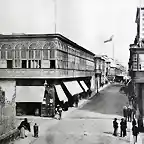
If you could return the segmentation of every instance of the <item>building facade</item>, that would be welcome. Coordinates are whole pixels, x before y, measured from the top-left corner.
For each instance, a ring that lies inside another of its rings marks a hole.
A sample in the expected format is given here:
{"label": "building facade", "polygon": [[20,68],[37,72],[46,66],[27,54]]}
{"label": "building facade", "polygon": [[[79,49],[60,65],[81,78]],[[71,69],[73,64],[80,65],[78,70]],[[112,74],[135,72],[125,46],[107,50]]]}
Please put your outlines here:
{"label": "building facade", "polygon": [[135,98],[135,103],[134,107],[136,108],[138,115],[137,113],[137,117],[139,122],[139,127],[143,128],[144,105],[144,78],[143,80],[144,72],[144,8],[137,8],[136,18],[137,30],[137,34],[135,39],[134,44],[130,44],[130,50],[129,48],[130,53],[129,64],[128,62],[129,70],[129,76],[130,76],[132,80],[129,91],[129,97],[131,97]]}
{"label": "building facade", "polygon": [[91,80],[94,75],[94,55],[93,53],[78,45],[70,40],[59,34],[50,34],[46,35],[39,34],[37,35],[1,35],[0,38],[0,85],[5,92],[5,96],[10,101],[15,98],[16,106],[16,114],[32,115],[37,114],[41,116],[54,116],[55,112],[55,108],[57,104],[61,104],[63,103],[68,105],[68,107],[73,105],[74,99],[74,95],[81,93],[90,89],[91,85],[96,85],[91,83]]}

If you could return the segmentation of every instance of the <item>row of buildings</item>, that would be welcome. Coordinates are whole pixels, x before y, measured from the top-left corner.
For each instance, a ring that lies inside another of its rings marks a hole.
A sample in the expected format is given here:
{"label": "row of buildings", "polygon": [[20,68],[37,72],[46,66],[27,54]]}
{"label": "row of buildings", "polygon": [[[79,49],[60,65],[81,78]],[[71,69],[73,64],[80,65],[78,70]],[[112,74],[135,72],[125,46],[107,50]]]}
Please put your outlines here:
{"label": "row of buildings", "polygon": [[144,7],[140,7],[142,8],[137,8],[136,17],[135,23],[137,24],[137,33],[133,44],[130,44],[130,50],[129,48],[130,54],[129,61],[128,66],[129,64],[129,74],[132,80],[131,85],[129,91],[133,91],[133,93],[130,93],[129,97],[134,97],[135,95],[136,101],[136,106],[138,114],[139,125],[143,130],[143,125],[144,107]]}
{"label": "row of buildings", "polygon": [[126,69],[119,63],[110,58],[105,55],[96,55],[90,51],[80,46],[63,36],[59,34],[46,34],[28,35],[22,34],[24,35],[0,35],[0,102],[0,109],[1,113],[0,128],[0,135],[8,132],[14,128],[15,121],[15,115],[35,115],[37,110],[39,116],[54,116],[55,112],[55,108],[57,104],[62,105],[69,107],[73,106],[74,100],[74,96],[78,94],[82,94],[86,95],[89,90],[94,91],[104,84],[118,76],[122,76],[123,72],[126,72]]}

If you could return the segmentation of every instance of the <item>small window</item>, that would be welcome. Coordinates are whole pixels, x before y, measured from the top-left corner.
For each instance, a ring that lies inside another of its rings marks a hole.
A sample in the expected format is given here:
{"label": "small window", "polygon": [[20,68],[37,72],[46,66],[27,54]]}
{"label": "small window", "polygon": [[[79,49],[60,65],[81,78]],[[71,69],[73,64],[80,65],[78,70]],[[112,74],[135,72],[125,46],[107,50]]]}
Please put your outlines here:
{"label": "small window", "polygon": [[27,61],[26,60],[22,60],[22,68],[27,68]]}
{"label": "small window", "polygon": [[51,69],[55,69],[55,60],[50,60],[50,67]]}
{"label": "small window", "polygon": [[7,60],[7,67],[8,69],[12,69],[13,65],[12,67],[13,63],[12,60]]}

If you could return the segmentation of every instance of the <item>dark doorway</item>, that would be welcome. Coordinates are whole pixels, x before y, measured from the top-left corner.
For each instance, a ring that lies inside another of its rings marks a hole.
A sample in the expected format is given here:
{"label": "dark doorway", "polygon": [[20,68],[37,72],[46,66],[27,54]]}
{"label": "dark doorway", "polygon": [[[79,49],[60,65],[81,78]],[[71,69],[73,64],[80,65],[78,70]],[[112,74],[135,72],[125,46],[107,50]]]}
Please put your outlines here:
{"label": "dark doorway", "polygon": [[12,60],[7,60],[7,68],[12,69],[13,65],[13,64]]}
{"label": "dark doorway", "polygon": [[22,68],[27,68],[27,61],[26,60],[22,60]]}
{"label": "dark doorway", "polygon": [[55,60],[50,60],[50,67],[51,69],[55,69]]}

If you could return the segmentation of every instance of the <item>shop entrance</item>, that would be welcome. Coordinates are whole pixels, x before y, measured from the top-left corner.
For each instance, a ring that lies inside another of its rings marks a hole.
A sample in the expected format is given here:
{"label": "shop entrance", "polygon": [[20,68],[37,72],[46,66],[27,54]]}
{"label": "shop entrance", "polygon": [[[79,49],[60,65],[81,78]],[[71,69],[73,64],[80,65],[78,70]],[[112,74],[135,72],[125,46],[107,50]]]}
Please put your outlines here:
{"label": "shop entrance", "polygon": [[17,116],[26,115],[40,116],[41,114],[41,103],[37,103],[29,102],[25,103],[27,102],[19,102],[21,103],[16,103],[16,114]]}

